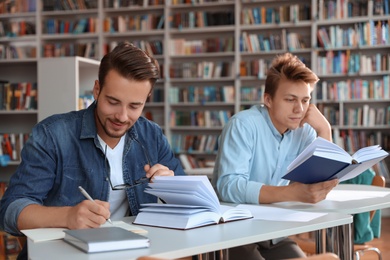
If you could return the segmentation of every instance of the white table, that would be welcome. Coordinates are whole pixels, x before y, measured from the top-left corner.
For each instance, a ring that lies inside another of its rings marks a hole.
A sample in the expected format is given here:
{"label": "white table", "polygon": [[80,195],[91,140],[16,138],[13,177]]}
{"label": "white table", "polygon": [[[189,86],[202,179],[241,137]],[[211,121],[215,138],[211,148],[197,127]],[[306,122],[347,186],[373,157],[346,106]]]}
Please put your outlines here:
{"label": "white table", "polygon": [[[342,201],[335,201],[325,200],[315,204],[302,203],[296,202],[285,202],[272,204],[274,206],[294,210],[314,212],[335,212],[347,214],[352,214],[350,215],[382,209],[390,207],[390,195],[387,196],[356,200]],[[336,253],[343,260],[348,260],[353,259],[353,238],[352,225],[347,225],[316,231],[316,241],[323,241],[316,244],[317,252],[320,253],[327,251]],[[390,192],[390,188],[384,188],[370,185],[354,184],[340,184],[334,188],[334,190],[347,191],[383,191]]]}
{"label": "white table", "polygon": [[[281,222],[251,219],[187,230],[187,231],[141,226],[148,231],[148,236],[151,242],[151,248],[91,254],[87,254],[81,251],[61,240],[35,243],[28,239],[28,251],[30,259],[81,260],[89,259],[93,260],[102,259],[136,259],[137,257],[147,255],[169,259],[197,255],[261,241],[327,228],[346,225],[352,223],[352,216],[340,213],[330,213],[326,215],[308,222]],[[131,222],[132,218],[125,218],[124,221]]]}

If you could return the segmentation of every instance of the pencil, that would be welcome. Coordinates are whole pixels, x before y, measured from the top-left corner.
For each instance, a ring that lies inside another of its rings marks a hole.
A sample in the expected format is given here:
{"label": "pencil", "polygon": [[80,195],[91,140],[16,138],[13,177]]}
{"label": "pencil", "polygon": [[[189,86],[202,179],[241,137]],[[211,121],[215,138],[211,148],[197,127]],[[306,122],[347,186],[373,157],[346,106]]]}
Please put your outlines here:
{"label": "pencil", "polygon": [[[89,200],[95,203],[96,203],[93,199],[85,190],[85,189],[80,186],[78,186],[79,189],[82,194]],[[111,224],[113,224],[111,220],[109,219],[111,218],[107,219],[107,221]]]}

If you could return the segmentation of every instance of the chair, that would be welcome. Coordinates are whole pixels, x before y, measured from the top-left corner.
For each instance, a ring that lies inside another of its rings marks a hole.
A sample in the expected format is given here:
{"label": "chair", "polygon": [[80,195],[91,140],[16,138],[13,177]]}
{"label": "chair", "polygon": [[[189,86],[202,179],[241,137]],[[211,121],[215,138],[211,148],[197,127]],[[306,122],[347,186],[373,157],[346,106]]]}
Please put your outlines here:
{"label": "chair", "polygon": [[[315,254],[316,249],[315,248],[315,243],[309,234],[309,237],[295,236],[291,238],[298,244],[303,251],[309,255],[311,255]],[[355,260],[360,260],[360,257],[365,253],[369,251],[374,251],[377,255],[379,260],[382,260],[382,255],[379,249],[369,244],[364,243],[366,244],[355,244],[354,246],[354,250]],[[386,182],[384,177],[383,176],[375,175],[373,178],[371,185],[381,187],[385,187]],[[370,215],[370,220],[371,222],[376,212],[375,210],[370,212],[369,217]]]}
{"label": "chair", "polygon": [[[382,260],[382,256],[380,251],[379,249],[368,244],[363,244],[361,245],[354,245],[355,258],[356,260],[360,260],[360,256],[364,254],[364,253],[368,251],[372,251],[376,253],[378,255],[378,259],[381,260]],[[372,184],[370,185],[381,187],[385,187],[386,183],[385,179],[383,176],[375,175],[372,181]],[[370,214],[370,221],[372,221],[376,211],[371,211]]]}

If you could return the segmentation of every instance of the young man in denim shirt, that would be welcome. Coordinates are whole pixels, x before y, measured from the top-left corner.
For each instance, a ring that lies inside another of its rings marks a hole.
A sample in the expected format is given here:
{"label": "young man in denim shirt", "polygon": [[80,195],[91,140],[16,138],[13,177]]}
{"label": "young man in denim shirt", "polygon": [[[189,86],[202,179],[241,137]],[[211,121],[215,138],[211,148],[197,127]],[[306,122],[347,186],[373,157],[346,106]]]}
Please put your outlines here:
{"label": "young man in denim shirt", "polygon": [[[114,220],[138,213],[141,203],[157,202],[157,198],[143,192],[148,182],[153,180],[153,176],[185,175],[180,163],[175,157],[166,138],[158,125],[141,116],[145,104],[160,73],[157,61],[142,50],[128,43],[122,43],[111,52],[104,56],[100,64],[98,79],[94,82],[93,93],[95,101],[91,106],[84,110],[51,116],[36,125],[21,154],[23,160],[11,178],[6,192],[1,201],[0,210],[0,229],[14,235],[21,235],[20,230],[25,229],[52,227],[59,227],[71,229],[92,228],[98,227],[110,218]],[[84,188],[95,201],[87,200],[79,190],[79,185]]]}
{"label": "young man in denim shirt", "polygon": [[[318,77],[295,56],[288,53],[276,58],[267,72],[264,97],[264,106],[258,105],[240,112],[233,116],[224,128],[220,138],[219,149],[214,170],[213,183],[222,201],[237,203],[263,204],[286,201],[298,201],[310,203],[315,203],[324,199],[329,191],[338,184],[337,180],[307,185],[299,183],[290,183],[282,178],[289,164],[318,136],[331,141],[331,128],[329,123],[316,107],[310,103],[311,95],[314,84],[318,81]],[[303,252],[292,240],[285,238],[239,247],[229,250],[229,259],[259,259],[285,259],[304,256]]]}

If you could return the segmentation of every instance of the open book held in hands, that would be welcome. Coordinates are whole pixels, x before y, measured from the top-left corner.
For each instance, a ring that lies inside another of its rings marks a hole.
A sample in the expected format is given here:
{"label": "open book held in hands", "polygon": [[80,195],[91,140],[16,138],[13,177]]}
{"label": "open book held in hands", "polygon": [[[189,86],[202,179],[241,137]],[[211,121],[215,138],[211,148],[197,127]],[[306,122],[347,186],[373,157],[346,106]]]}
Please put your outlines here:
{"label": "open book held in hands", "polygon": [[365,147],[360,149],[351,156],[347,152],[337,145],[325,139],[318,137],[287,167],[287,174],[283,178],[292,181],[308,184],[320,182],[336,178],[340,181],[344,181],[353,178],[357,176],[383,159],[389,155],[378,145]]}
{"label": "open book held in hands", "polygon": [[143,204],[133,223],[137,224],[170,228],[177,229],[188,229],[231,221],[252,218],[253,216],[249,210],[224,205],[220,205],[218,198],[207,176],[156,176],[145,191],[162,199],[166,204],[156,203]]}

